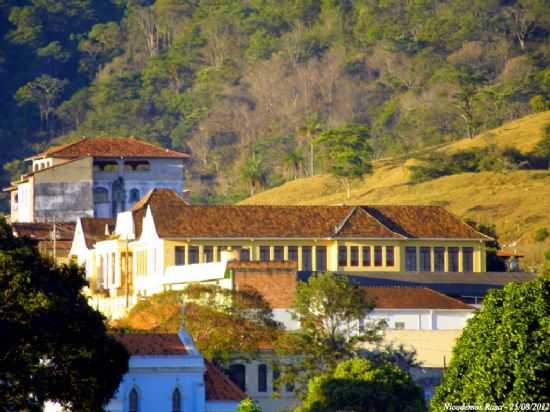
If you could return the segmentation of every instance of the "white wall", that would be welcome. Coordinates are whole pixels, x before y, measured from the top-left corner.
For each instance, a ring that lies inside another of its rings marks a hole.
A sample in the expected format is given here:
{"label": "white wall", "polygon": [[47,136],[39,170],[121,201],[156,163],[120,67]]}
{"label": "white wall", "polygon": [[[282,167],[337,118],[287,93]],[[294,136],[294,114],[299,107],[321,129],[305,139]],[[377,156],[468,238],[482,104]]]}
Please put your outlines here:
{"label": "white wall", "polygon": [[27,182],[26,183],[22,183],[17,186],[18,205],[17,222],[33,222],[33,190],[31,183]]}
{"label": "white wall", "polygon": [[466,322],[473,314],[474,309],[470,310],[419,309],[375,309],[369,314],[368,319],[375,320],[386,320],[388,329],[396,329],[396,323],[400,322],[404,323],[404,330],[461,330],[466,324]]}

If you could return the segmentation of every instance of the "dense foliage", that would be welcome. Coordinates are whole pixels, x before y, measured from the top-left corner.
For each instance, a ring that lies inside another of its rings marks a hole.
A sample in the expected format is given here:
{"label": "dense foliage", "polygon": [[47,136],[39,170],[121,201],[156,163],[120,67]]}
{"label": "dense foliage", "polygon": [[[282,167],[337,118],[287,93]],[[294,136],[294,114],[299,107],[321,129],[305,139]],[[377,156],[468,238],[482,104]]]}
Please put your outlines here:
{"label": "dense foliage", "polygon": [[368,342],[379,342],[385,322],[372,322],[365,319],[373,308],[373,304],[361,288],[350,283],[346,277],[327,273],[320,273],[310,277],[307,282],[299,282],[292,307],[292,317],[300,322],[301,329],[284,334],[278,348],[282,356],[298,356],[292,364],[282,366],[281,380],[290,383],[297,383],[296,387],[298,394],[303,394],[307,382],[316,375],[332,371],[340,361],[357,356],[362,350],[362,346]]}
{"label": "dense foliage", "polygon": [[71,411],[99,411],[113,395],[128,366],[128,354],[123,346],[107,334],[102,315],[90,307],[81,292],[86,283],[83,272],[75,266],[57,267],[42,257],[29,239],[14,238],[8,225],[0,218],[0,403],[2,411],[41,411],[43,402],[49,400],[58,402]]}
{"label": "dense foliage", "polygon": [[275,341],[279,334],[281,325],[274,320],[271,307],[257,291],[251,289],[231,290],[212,285],[188,285],[185,290],[161,293],[139,302],[131,310],[128,317],[118,322],[118,328],[164,332],[177,332],[183,325],[192,336],[200,352],[207,358],[223,365],[236,353],[246,358],[252,356],[265,344]]}
{"label": "dense foliage", "polygon": [[515,403],[528,404],[532,402],[543,403],[550,401],[550,354],[548,350],[550,346],[550,279],[540,278],[536,280],[521,284],[510,283],[501,290],[492,290],[484,298],[483,306],[468,323],[453,349],[453,357],[449,367],[444,373],[443,382],[437,389],[430,406],[432,411],[444,411],[447,403],[454,405],[496,405],[514,409],[510,406]]}
{"label": "dense foliage", "polygon": [[351,411],[372,412],[382,411],[391,412],[419,412],[425,410],[424,398],[422,389],[413,382],[411,375],[394,364],[385,362],[377,363],[361,358],[354,358],[339,363],[333,372],[315,377],[309,382],[307,395],[304,401],[297,410],[297,412],[314,412]]}
{"label": "dense foliage", "polygon": [[311,141],[321,130],[349,123],[369,124],[374,156],[411,149],[472,134],[533,111],[549,109],[550,78],[548,36],[550,25],[547,0],[363,0],[247,0],[96,0],[72,1],[2,0],[0,10],[0,162],[8,165],[2,183],[22,169],[17,160],[58,138],[65,140],[84,135],[136,135],[179,150],[193,151],[189,184],[200,185],[197,195],[216,194],[215,200],[234,199],[260,187],[277,184],[295,176],[322,171],[317,154],[311,155]]}

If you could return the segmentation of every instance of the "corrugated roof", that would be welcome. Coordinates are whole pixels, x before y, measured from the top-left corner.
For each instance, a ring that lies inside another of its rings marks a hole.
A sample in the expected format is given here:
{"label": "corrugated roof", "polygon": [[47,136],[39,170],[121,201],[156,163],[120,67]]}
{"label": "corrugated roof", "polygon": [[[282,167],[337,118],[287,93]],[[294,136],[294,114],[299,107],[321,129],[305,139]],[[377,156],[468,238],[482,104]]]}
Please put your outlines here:
{"label": "corrugated roof", "polygon": [[241,401],[246,398],[246,394],[223,373],[214,365],[205,359],[206,368],[205,379],[205,384],[206,400],[215,401]]}
{"label": "corrugated roof", "polygon": [[139,158],[143,157],[166,158],[189,158],[189,154],[174,151],[140,140],[133,138],[101,138],[85,138],[76,142],[50,148],[31,157],[28,159],[36,159],[48,157],[66,158],[71,159],[85,157],[134,157]]}
{"label": "corrugated roof", "polygon": [[233,205],[216,206],[206,205],[193,205],[186,207],[175,208],[168,213],[153,214],[158,235],[165,238],[175,237],[202,238],[389,238],[430,238],[488,240],[489,238],[481,234],[441,207],[433,206],[268,206]]}
{"label": "corrugated roof", "polygon": [[124,345],[131,356],[156,356],[163,355],[167,356],[174,355],[186,355],[187,351],[184,344],[181,341],[178,335],[173,333],[123,333],[119,334],[114,334],[115,339]]}
{"label": "corrugated roof", "polygon": [[425,287],[401,287],[397,286],[393,287],[380,287],[371,286],[362,288],[370,299],[371,298],[377,309],[447,309],[474,310],[471,306],[466,304],[459,300]]}

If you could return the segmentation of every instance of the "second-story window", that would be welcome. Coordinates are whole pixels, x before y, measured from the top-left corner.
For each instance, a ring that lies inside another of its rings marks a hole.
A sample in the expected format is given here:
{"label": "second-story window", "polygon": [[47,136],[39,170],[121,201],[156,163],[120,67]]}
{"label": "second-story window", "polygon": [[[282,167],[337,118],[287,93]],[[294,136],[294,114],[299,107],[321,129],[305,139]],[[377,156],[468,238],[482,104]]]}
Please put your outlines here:
{"label": "second-story window", "polygon": [[362,249],[362,265],[366,267],[371,266],[371,248],[368,246],[363,246]]}
{"label": "second-story window", "polygon": [[129,199],[130,203],[136,203],[140,198],[140,193],[139,189],[135,188],[134,188],[130,190],[129,195]]}
{"label": "second-story window", "polygon": [[289,246],[288,249],[288,260],[291,261],[298,262],[298,248],[295,246]]}
{"label": "second-story window", "polygon": [[282,246],[274,246],[274,260],[277,261],[283,261],[284,259],[284,247]]}
{"label": "second-story window", "polygon": [[302,246],[302,270],[307,271],[313,270],[312,269],[312,250],[311,246]]}
{"label": "second-story window", "polygon": [[382,266],[382,246],[375,246],[374,249],[374,265],[377,266]]}
{"label": "second-story window", "polygon": [[199,247],[197,246],[190,246],[189,249],[189,264],[194,264],[199,263]]}
{"label": "second-story window", "polygon": [[347,247],[345,246],[339,246],[338,249],[338,266],[347,266]]}
{"label": "second-story window", "polygon": [[239,259],[242,261],[250,261],[250,249],[246,248],[241,248],[239,254]]}
{"label": "second-story window", "polygon": [[327,250],[326,246],[316,246],[316,270],[319,271],[326,271],[327,269]]}
{"label": "second-story window", "polygon": [[267,365],[265,364],[262,364],[258,365],[258,392],[267,392]]}
{"label": "second-story window", "polygon": [[270,259],[270,250],[269,246],[260,246],[259,249],[259,260],[265,262],[269,261]]}
{"label": "second-story window", "polygon": [[463,272],[473,272],[473,248],[471,247],[465,247],[463,248],[462,249],[462,268]]}
{"label": "second-story window", "polygon": [[175,251],[175,265],[178,266],[185,265],[185,246],[175,246],[174,253]]}
{"label": "second-story window", "polygon": [[151,170],[151,166],[149,161],[145,160],[129,160],[124,162],[124,171],[127,172],[147,172]]}
{"label": "second-story window", "polygon": [[204,262],[205,262],[209,263],[214,261],[214,253],[213,246],[204,246],[203,249]]}
{"label": "second-story window", "polygon": [[410,246],[405,248],[405,270],[410,272],[414,272],[417,271],[417,248],[415,247],[410,247]]}
{"label": "second-story window", "polygon": [[394,248],[393,246],[386,246],[386,266],[393,267],[395,263]]}
{"label": "second-story window", "polygon": [[435,247],[434,250],[434,271],[437,272],[444,272],[445,270],[445,248],[443,247]]}
{"label": "second-story window", "polygon": [[431,270],[431,248],[429,247],[420,247],[420,271],[423,272],[430,272]]}
{"label": "second-story window", "polygon": [[449,272],[458,272],[459,270],[459,248],[457,247],[449,247],[448,249],[449,265]]}
{"label": "second-story window", "polygon": [[350,266],[354,266],[355,267],[359,265],[359,248],[356,246],[351,246],[350,249]]}

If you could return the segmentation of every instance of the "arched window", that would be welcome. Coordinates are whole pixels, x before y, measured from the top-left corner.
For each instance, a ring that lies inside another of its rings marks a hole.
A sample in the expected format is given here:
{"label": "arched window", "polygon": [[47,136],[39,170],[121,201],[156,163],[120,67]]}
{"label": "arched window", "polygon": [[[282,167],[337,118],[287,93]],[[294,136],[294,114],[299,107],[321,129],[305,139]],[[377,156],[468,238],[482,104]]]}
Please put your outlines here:
{"label": "arched window", "polygon": [[101,203],[108,203],[109,201],[109,193],[107,189],[102,187],[97,187],[93,189],[94,204]]}
{"label": "arched window", "polygon": [[140,198],[140,193],[139,189],[133,188],[135,189],[131,189],[129,193],[129,197],[130,203],[133,203],[137,202]]}
{"label": "arched window", "polygon": [[242,364],[234,364],[229,367],[229,376],[232,381],[244,392],[246,391],[245,385],[246,387],[245,366]]}
{"label": "arched window", "polygon": [[173,393],[172,396],[172,412],[180,412],[182,411],[181,402],[181,394],[178,388],[176,388]]}
{"label": "arched window", "polygon": [[258,365],[258,392],[267,392],[267,365],[265,364],[262,364]]}
{"label": "arched window", "polygon": [[137,388],[132,388],[129,394],[129,412],[138,412],[138,393],[136,389]]}

